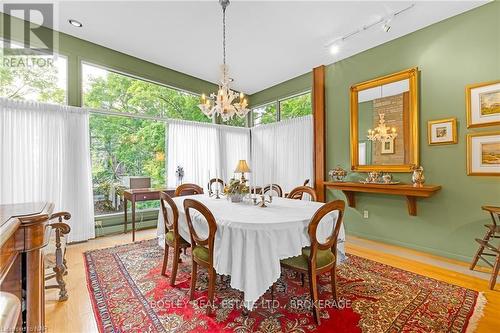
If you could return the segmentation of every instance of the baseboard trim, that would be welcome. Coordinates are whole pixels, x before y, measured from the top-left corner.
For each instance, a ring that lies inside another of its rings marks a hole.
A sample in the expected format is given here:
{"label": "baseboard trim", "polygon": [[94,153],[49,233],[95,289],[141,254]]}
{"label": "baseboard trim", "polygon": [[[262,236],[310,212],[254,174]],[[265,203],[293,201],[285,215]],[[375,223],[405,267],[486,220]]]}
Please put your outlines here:
{"label": "baseboard trim", "polygon": [[388,244],[419,251],[428,253],[434,255],[460,261],[466,263],[471,263],[473,256],[466,256],[437,249],[399,241],[382,237],[375,236],[368,234],[357,232],[350,232],[351,235],[362,238],[370,240],[377,241]]}

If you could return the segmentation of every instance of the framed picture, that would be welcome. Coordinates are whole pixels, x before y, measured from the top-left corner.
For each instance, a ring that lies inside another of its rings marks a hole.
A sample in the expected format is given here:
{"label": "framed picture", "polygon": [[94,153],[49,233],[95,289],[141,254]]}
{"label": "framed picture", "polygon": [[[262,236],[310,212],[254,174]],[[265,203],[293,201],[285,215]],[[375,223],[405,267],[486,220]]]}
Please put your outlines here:
{"label": "framed picture", "polygon": [[456,118],[447,118],[438,120],[428,121],[428,145],[457,144],[457,123]]}
{"label": "framed picture", "polygon": [[496,132],[467,134],[467,175],[500,176],[500,131]]}
{"label": "framed picture", "polygon": [[490,82],[468,85],[466,88],[466,98],[467,120],[467,128],[487,126],[500,125],[500,81],[494,81]]}
{"label": "framed picture", "polygon": [[381,142],[381,154],[393,154],[395,153],[394,148],[394,140],[389,140]]}

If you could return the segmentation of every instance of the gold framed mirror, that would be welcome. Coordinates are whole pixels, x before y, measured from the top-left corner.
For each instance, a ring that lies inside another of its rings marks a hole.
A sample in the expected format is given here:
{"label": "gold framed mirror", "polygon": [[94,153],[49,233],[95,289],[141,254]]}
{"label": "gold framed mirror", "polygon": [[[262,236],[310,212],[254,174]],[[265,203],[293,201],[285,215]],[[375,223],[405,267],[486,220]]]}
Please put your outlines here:
{"label": "gold framed mirror", "polygon": [[350,90],[350,136],[351,170],[361,172],[379,171],[396,172],[410,172],[414,165],[419,165],[418,97],[418,68],[414,67],[406,70],[353,85]]}

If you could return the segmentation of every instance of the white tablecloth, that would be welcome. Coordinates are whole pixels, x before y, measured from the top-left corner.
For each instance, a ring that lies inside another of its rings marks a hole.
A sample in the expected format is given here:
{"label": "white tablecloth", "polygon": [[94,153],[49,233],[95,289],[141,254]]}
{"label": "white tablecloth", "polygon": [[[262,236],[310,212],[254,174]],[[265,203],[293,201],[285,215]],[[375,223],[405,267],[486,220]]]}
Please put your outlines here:
{"label": "white tablecloth", "polygon": [[[225,198],[219,199],[211,198],[206,195],[193,195],[173,198],[179,210],[179,233],[185,240],[190,241],[189,231],[184,211],[183,204],[184,199],[191,198],[198,200],[208,207],[214,216],[218,227],[215,240],[214,263],[215,269],[218,274],[231,276],[231,287],[244,293],[244,304],[248,309],[252,309],[253,305],[281,275],[280,259],[296,256],[300,254],[303,247],[310,245],[307,228],[311,218],[322,203],[273,197],[273,201],[266,209],[246,203],[232,203]],[[330,235],[334,224],[337,219],[337,212],[332,212],[324,218],[319,225],[317,233],[318,240],[323,241]],[[200,236],[205,238],[208,234],[207,224],[200,215],[191,212],[194,226]],[[337,258],[339,263],[345,260],[344,242],[345,234],[343,226],[340,231],[337,252]],[[164,226],[162,213],[160,209],[157,232],[160,246],[164,247]]]}

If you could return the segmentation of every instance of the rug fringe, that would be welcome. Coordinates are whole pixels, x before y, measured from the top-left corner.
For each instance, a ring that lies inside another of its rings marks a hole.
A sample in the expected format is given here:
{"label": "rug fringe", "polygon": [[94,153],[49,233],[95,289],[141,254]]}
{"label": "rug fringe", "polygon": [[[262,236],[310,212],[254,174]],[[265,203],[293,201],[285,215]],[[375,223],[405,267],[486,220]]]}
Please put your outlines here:
{"label": "rug fringe", "polygon": [[472,316],[469,318],[469,322],[467,326],[466,333],[473,333],[477,328],[480,319],[483,317],[484,313],[484,308],[487,302],[486,298],[482,292],[479,292],[478,295],[474,308]]}

